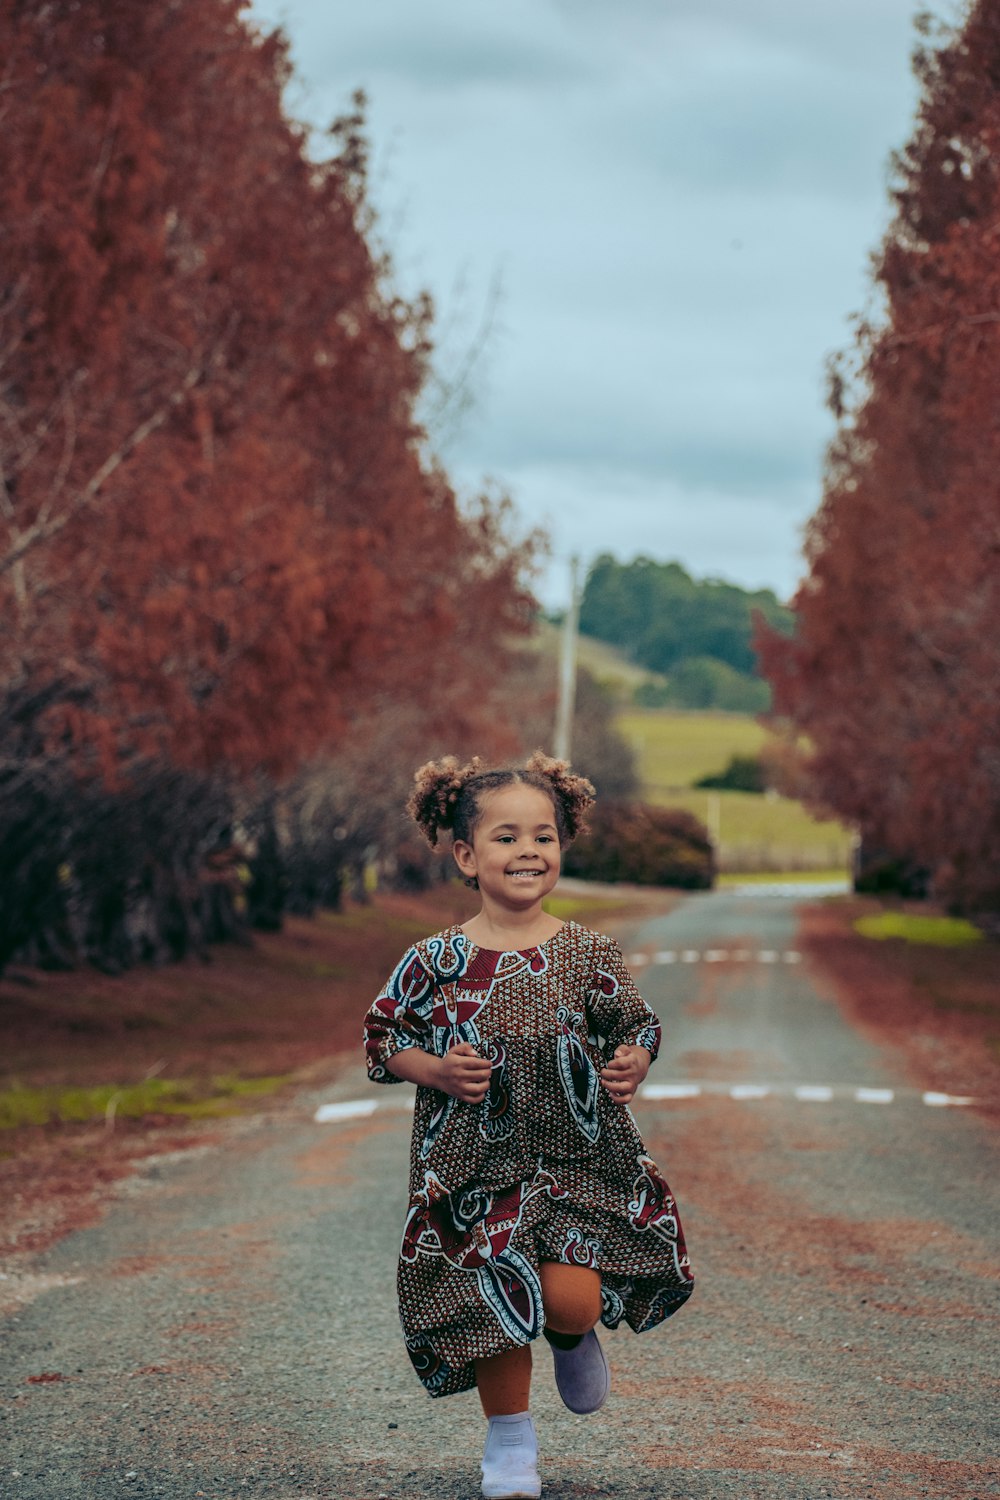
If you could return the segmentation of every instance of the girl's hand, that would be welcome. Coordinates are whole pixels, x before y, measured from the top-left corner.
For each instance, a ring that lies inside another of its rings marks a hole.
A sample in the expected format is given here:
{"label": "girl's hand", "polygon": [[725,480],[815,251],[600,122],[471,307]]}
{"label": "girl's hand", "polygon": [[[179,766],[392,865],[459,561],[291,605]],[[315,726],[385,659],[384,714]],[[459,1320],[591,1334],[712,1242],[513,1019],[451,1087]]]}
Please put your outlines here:
{"label": "girl's hand", "polygon": [[631,1102],[638,1087],[645,1078],[651,1064],[651,1055],[644,1047],[623,1045],[617,1048],[612,1059],[601,1072],[601,1080],[611,1097],[620,1104],[626,1105]]}
{"label": "girl's hand", "polygon": [[478,1104],[486,1097],[490,1084],[491,1065],[489,1061],[481,1057],[468,1042],[462,1042],[451,1048],[439,1062],[441,1079],[435,1085],[442,1091],[464,1102]]}

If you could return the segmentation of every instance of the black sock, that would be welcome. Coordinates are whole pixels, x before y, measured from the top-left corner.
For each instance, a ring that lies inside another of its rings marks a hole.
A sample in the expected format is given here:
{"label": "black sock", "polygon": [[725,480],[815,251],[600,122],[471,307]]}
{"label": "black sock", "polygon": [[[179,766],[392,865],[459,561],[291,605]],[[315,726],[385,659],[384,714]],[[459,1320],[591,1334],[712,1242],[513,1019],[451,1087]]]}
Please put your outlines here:
{"label": "black sock", "polygon": [[568,1334],[558,1332],[545,1327],[542,1332],[547,1341],[557,1349],[570,1350],[574,1348],[581,1342],[584,1335]]}

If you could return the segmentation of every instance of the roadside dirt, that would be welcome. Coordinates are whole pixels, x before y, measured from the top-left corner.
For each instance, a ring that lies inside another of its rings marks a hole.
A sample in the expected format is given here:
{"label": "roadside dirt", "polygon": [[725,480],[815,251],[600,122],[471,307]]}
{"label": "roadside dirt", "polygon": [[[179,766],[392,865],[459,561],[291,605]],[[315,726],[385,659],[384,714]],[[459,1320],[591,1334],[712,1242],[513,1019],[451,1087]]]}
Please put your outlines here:
{"label": "roadside dirt", "polygon": [[[863,898],[845,898],[806,906],[800,913],[801,943],[818,984],[827,983],[847,1019],[867,1037],[902,1062],[915,1087],[953,1095],[976,1097],[976,1109],[993,1116],[1000,1114],[1000,944],[990,940],[965,948],[943,948],[916,944],[897,939],[877,941],[860,936],[851,925],[856,918],[882,909],[877,902]],[[915,913],[926,914],[927,906],[912,906]]]}

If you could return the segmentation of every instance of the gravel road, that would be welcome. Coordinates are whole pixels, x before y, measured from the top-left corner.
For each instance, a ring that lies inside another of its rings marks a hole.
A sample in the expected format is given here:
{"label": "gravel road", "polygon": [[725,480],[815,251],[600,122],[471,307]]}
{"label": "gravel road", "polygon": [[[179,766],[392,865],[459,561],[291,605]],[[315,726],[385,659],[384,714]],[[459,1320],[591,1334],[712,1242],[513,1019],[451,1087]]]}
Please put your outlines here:
{"label": "gravel road", "polygon": [[[853,1033],[796,949],[793,901],[725,892],[691,898],[630,932],[624,943],[644,993],[664,1020],[665,1049],[634,1112],[681,1205],[698,1285],[690,1304],[665,1326],[638,1338],[625,1328],[605,1337],[615,1384],[607,1408],[589,1419],[570,1416],[555,1397],[547,1351],[539,1350],[534,1406],[541,1439],[545,1500],[608,1496],[620,1500],[904,1500],[925,1496],[978,1500],[999,1495],[996,1127],[969,1107],[928,1103],[885,1056]],[[278,1111],[227,1126],[212,1146],[145,1161],[96,1227],[70,1236],[38,1260],[29,1280],[0,1282],[24,1300],[3,1322],[0,1491],[5,1500],[103,1500],[106,1496],[347,1500],[477,1500],[481,1423],[475,1394],[430,1402],[404,1360],[391,1287],[405,1198],[406,1089],[373,1091],[352,1061],[323,1092],[304,1092]],[[316,1124],[317,1108],[340,1102],[341,1118]]]}

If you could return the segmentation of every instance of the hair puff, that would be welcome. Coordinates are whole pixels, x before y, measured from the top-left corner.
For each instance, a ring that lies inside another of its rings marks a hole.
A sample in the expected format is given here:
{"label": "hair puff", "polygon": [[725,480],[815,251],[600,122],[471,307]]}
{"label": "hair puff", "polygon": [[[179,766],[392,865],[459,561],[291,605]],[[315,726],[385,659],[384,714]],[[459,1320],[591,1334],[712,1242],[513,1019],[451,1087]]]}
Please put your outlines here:
{"label": "hair puff", "polygon": [[454,826],[456,805],[463,789],[468,781],[479,773],[481,766],[480,757],[474,757],[463,766],[455,756],[445,756],[439,761],[428,761],[414,773],[414,789],[406,805],[406,810],[420,828],[431,847],[436,848],[440,829],[451,830]]}

